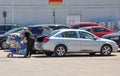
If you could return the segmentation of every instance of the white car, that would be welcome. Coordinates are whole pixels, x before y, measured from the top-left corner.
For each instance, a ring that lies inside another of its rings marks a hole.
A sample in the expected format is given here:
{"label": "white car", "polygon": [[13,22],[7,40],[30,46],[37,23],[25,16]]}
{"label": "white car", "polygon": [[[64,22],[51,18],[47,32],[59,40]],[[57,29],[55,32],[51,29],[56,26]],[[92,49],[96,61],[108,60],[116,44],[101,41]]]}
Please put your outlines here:
{"label": "white car", "polygon": [[77,29],[58,29],[60,30],[56,30],[52,31],[50,37],[44,37],[46,36],[38,37],[35,43],[35,49],[41,51],[45,52],[47,56],[48,55],[50,56],[54,53],[55,56],[63,56],[67,53],[77,53],[75,52],[82,53],[88,53],[92,55],[92,54],[99,53],[102,55],[111,55],[111,52],[116,52],[118,51],[118,47],[116,43],[114,41],[106,39],[99,38],[94,35],[91,33],[83,30]]}

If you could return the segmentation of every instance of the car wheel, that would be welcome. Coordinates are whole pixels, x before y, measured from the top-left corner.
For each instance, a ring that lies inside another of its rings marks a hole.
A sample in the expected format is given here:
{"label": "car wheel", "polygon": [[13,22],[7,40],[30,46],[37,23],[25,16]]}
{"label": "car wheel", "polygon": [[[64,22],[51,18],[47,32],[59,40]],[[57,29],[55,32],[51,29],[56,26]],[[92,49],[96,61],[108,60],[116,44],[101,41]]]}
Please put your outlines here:
{"label": "car wheel", "polygon": [[44,53],[48,56],[52,56],[53,52],[46,52]]}
{"label": "car wheel", "polygon": [[54,51],[56,57],[57,56],[64,56],[67,50],[65,46],[61,45],[60,45],[56,47]]}
{"label": "car wheel", "polygon": [[106,56],[111,55],[112,49],[110,45],[104,45],[101,49],[101,53],[100,51],[101,55]]}
{"label": "car wheel", "polygon": [[9,45],[5,42],[7,41],[3,41],[2,44],[2,49],[8,49],[9,47]]}

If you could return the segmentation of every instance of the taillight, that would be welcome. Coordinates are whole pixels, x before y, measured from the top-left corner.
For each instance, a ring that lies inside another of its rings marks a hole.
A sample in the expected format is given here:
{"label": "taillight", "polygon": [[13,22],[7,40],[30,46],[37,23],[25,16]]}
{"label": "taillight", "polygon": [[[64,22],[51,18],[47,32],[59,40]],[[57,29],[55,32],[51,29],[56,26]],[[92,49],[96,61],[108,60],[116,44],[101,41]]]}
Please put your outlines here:
{"label": "taillight", "polygon": [[43,42],[48,42],[50,40],[47,38],[43,38]]}

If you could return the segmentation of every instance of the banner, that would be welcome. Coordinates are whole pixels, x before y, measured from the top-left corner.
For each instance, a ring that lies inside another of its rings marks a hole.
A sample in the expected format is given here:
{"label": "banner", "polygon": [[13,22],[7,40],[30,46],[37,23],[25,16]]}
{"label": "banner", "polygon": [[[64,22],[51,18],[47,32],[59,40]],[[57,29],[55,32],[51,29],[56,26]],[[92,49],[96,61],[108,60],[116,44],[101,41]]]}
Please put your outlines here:
{"label": "banner", "polygon": [[49,4],[52,5],[61,5],[63,2],[63,0],[49,0]]}

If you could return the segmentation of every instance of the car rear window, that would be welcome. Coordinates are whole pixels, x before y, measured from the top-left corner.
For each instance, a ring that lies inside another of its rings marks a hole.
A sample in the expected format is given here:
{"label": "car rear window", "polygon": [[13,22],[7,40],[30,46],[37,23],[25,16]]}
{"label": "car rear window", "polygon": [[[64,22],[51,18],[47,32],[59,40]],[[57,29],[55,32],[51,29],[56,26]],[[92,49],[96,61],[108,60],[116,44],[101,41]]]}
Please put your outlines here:
{"label": "car rear window", "polygon": [[79,25],[75,25],[73,28],[77,29],[83,27],[94,26],[93,24],[81,24]]}
{"label": "car rear window", "polygon": [[55,30],[53,31],[52,31],[50,36],[52,36],[57,33],[59,32],[59,30]]}
{"label": "car rear window", "polygon": [[42,34],[43,29],[40,27],[35,27],[28,29],[34,34],[40,34],[38,35]]}

